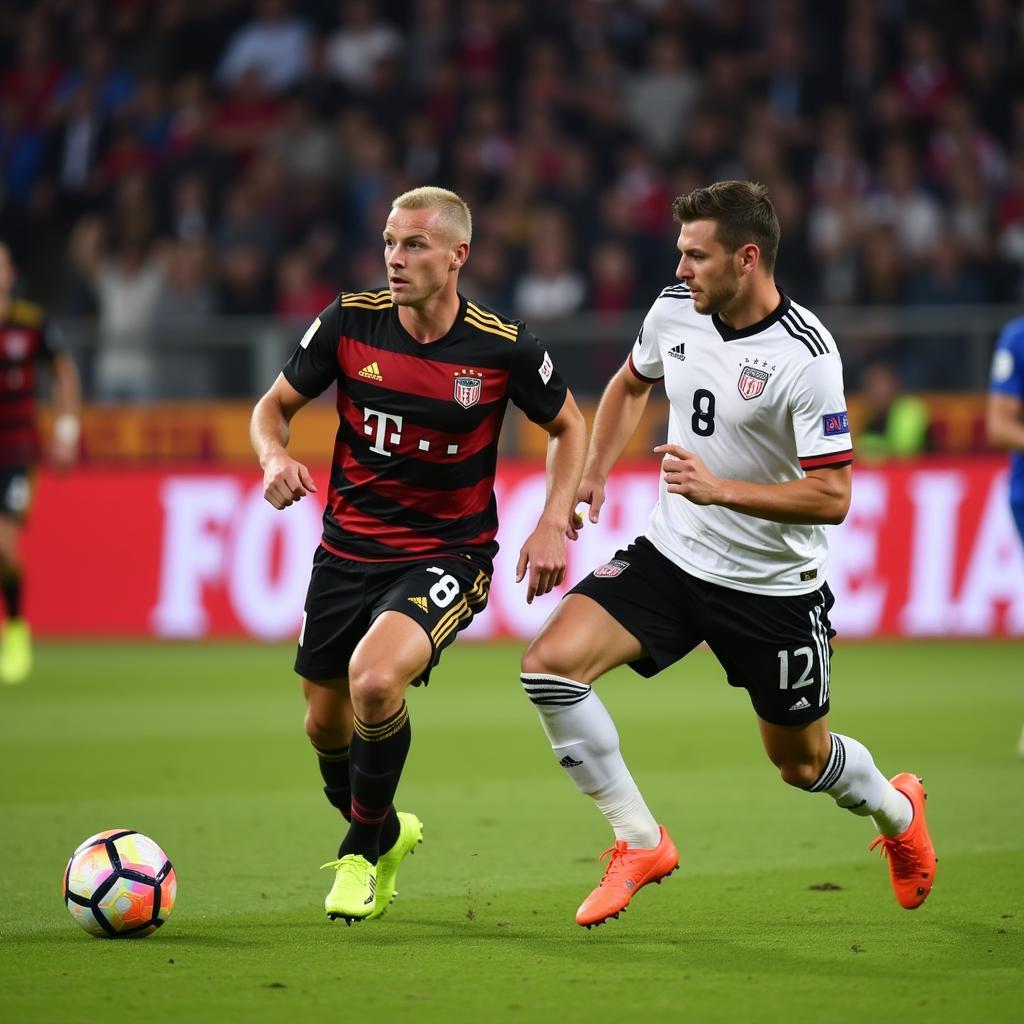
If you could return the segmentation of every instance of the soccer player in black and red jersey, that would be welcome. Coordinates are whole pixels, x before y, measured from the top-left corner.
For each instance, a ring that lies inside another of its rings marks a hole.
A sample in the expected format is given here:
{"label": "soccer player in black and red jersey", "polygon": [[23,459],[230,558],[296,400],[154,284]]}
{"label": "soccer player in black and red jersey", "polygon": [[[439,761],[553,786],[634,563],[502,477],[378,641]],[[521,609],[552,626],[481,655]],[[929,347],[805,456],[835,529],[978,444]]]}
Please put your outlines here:
{"label": "soccer player in black and red jersey", "polygon": [[34,469],[42,454],[36,419],[37,369],[42,364],[50,364],[54,375],[53,402],[55,416],[51,457],[58,468],[66,469],[74,462],[78,452],[80,390],[78,373],[72,358],[62,350],[59,334],[39,306],[12,295],[16,274],[9,248],[0,241],[0,588],[6,617],[0,642],[0,681],[11,685],[24,681],[31,669],[32,654],[29,629],[21,606],[25,571],[17,551],[30,501]]}
{"label": "soccer player in black and red jersey", "polygon": [[349,922],[382,916],[394,895],[397,868],[422,837],[422,824],[414,815],[395,811],[393,801],[410,745],[410,722],[404,695],[408,686],[426,683],[443,650],[486,604],[498,523],[493,489],[500,428],[509,398],[549,434],[546,500],[537,525],[520,550],[517,579],[528,575],[527,602],[560,584],[566,569],[565,538],[575,536],[572,509],[585,449],[585,421],[545,350],[524,325],[467,300],[457,290],[458,276],[470,253],[471,217],[464,200],[448,190],[425,186],[396,197],[383,233],[388,289],[341,294],[311,325],[281,374],[254,409],[250,436],[264,472],[265,498],[278,509],[318,490],[308,469],[287,454],[290,420],[305,404],[336,382],[339,419],[321,543],[315,554],[295,664],[307,701],[306,730],[319,758],[327,798],[350,822],[336,859],[325,866],[336,871],[325,905],[328,916]]}

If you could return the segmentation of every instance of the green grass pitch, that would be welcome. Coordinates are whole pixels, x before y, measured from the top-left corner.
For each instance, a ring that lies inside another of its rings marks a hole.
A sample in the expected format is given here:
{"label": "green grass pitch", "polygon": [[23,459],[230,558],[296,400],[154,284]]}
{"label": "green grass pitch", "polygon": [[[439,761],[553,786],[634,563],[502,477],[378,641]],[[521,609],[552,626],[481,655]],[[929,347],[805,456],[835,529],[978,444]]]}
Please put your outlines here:
{"label": "green grass pitch", "polygon": [[[624,752],[651,805],[681,847],[682,868],[663,885],[642,890],[622,919],[589,932],[574,925],[574,908],[599,877],[607,826],[556,766],[516,676],[519,647],[459,644],[448,652],[429,689],[410,691],[414,743],[397,803],[423,817],[426,842],[402,869],[397,900],[382,920],[349,927],[325,921],[321,902],[330,880],[317,867],[334,855],[340,822],[323,799],[316,764],[302,732],[302,704],[286,647],[253,645],[41,646],[30,683],[0,690],[0,1019],[13,1022],[226,1021],[497,1021],[887,1022],[1019,1022],[1024,1003],[1023,760],[1015,752],[1024,717],[1024,647],[1018,644],[840,645],[833,666],[833,728],[864,740],[886,774],[913,769],[927,781],[931,830],[940,856],[936,887],[923,909],[906,913],[893,900],[884,864],[867,851],[871,822],[840,812],[826,796],[801,794],[783,785],[761,752],[746,694],[728,689],[713,658],[701,650],[651,682],[620,670],[599,686],[619,725]],[[179,899],[170,921],[150,939],[114,942],[91,939],[71,921],[58,892],[65,860],[82,838],[111,826],[138,829],[164,845],[179,874]]]}

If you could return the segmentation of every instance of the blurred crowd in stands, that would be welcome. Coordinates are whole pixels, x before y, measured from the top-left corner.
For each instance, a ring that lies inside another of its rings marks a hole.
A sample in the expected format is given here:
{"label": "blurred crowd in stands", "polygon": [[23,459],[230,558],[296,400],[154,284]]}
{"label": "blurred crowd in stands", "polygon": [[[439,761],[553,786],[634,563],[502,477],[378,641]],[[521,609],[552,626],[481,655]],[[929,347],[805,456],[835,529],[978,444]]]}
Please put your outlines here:
{"label": "blurred crowd in stands", "polygon": [[337,292],[384,286],[380,232],[393,196],[417,184],[438,183],[462,193],[476,214],[473,254],[461,281],[470,297],[538,323],[585,310],[609,317],[647,306],[675,269],[671,197],[718,178],[747,178],[768,184],[784,229],[777,278],[804,305],[1024,302],[1024,4],[1019,0],[952,2],[897,0],[413,0],[392,3],[367,0],[8,0],[0,13],[0,230],[22,267],[25,291],[60,315],[94,315],[109,333],[163,325],[193,328],[220,314],[268,315],[308,322]]}

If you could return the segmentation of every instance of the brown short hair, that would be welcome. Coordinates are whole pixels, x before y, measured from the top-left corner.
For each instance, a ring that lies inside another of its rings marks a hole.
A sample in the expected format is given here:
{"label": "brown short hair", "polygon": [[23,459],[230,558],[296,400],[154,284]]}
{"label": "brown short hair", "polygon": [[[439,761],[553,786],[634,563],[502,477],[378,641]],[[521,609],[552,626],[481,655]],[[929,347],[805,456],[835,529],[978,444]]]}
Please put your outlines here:
{"label": "brown short hair", "polygon": [[471,241],[472,231],[472,217],[467,203],[457,194],[449,190],[434,186],[422,186],[403,193],[393,200],[392,208],[405,209],[416,209],[435,208],[439,210],[441,220],[453,241]]}
{"label": "brown short hair", "polygon": [[778,251],[780,236],[779,222],[764,185],[746,181],[721,181],[678,197],[671,203],[675,221],[681,224],[699,220],[713,220],[716,224],[715,238],[730,252],[735,252],[743,245],[753,243],[759,246],[763,268],[769,273],[773,272]]}

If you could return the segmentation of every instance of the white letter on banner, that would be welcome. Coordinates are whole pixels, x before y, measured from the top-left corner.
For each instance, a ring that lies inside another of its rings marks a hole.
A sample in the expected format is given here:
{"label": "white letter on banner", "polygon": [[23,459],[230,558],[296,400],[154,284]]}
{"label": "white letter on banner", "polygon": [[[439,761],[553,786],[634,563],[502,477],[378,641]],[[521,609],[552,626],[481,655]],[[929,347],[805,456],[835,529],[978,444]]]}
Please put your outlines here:
{"label": "white letter on banner", "polygon": [[1009,511],[1006,473],[1001,473],[993,479],[971,552],[952,628],[953,632],[973,635],[990,634],[996,631],[996,604],[1008,604],[1005,622],[1005,632],[1015,635],[1024,634],[1024,554]]}
{"label": "white letter on banner", "polygon": [[960,508],[967,490],[963,472],[954,471],[915,472],[908,483],[908,494],[914,505],[912,549],[908,586],[908,600],[902,614],[902,624],[908,635],[939,635],[955,629],[956,612],[952,592]]}
{"label": "white letter on banner", "polygon": [[651,512],[658,500],[660,465],[654,462],[650,470],[624,471],[612,474],[605,485],[605,502],[600,511],[600,520],[596,526],[589,521],[589,507],[580,505],[580,511],[586,521],[578,542],[569,545],[573,585],[582,578],[613,558],[616,551],[627,546],[646,531]]}
{"label": "white letter on banner", "polygon": [[889,502],[889,484],[884,473],[864,471],[857,474],[849,515],[841,526],[829,529],[829,565],[827,580],[837,600],[830,617],[840,636],[868,636],[877,633],[883,618],[887,593],[886,581],[879,571],[879,532],[887,517]]}
{"label": "white letter on banner", "polygon": [[[263,639],[278,639],[297,636],[312,565],[312,557],[320,539],[322,508],[315,499],[308,498],[291,506],[286,513],[276,510],[264,500],[262,485],[258,485],[249,492],[238,511],[238,528],[234,534],[228,571],[228,582],[231,604],[241,623],[252,634]],[[275,558],[275,544],[280,542],[280,551]]]}
{"label": "white letter on banner", "polygon": [[542,472],[529,474],[519,479],[516,484],[505,489],[499,509],[501,547],[496,559],[489,600],[497,606],[493,611],[500,610],[501,618],[509,633],[522,638],[531,637],[536,633],[547,616],[553,610],[557,597],[553,595],[535,600],[532,605],[526,605],[527,577],[520,583],[515,582],[515,572],[520,549],[535,527],[545,500],[545,478]]}
{"label": "white letter on banner", "polygon": [[240,486],[231,476],[169,477],[161,486],[161,501],[164,509],[163,536],[158,603],[152,614],[153,627],[157,635],[171,637],[201,637],[207,631],[207,617],[203,602],[203,586],[223,579],[226,529],[237,508]]}
{"label": "white letter on banner", "polygon": [[[501,548],[495,562],[488,615],[494,619],[487,632],[499,629],[523,639],[531,639],[564,594],[584,576],[613,557],[615,551],[631,542],[646,529],[648,518],[658,496],[658,466],[654,465],[649,473],[625,471],[612,475],[606,486],[606,499],[598,526],[587,522],[577,542],[567,542],[568,563],[566,581],[550,594],[536,599],[531,606],[526,604],[526,581],[515,584],[515,570],[520,548],[535,527],[545,496],[545,478],[543,472],[531,473],[504,489],[499,502]],[[588,515],[587,506],[580,506],[581,514]]]}

